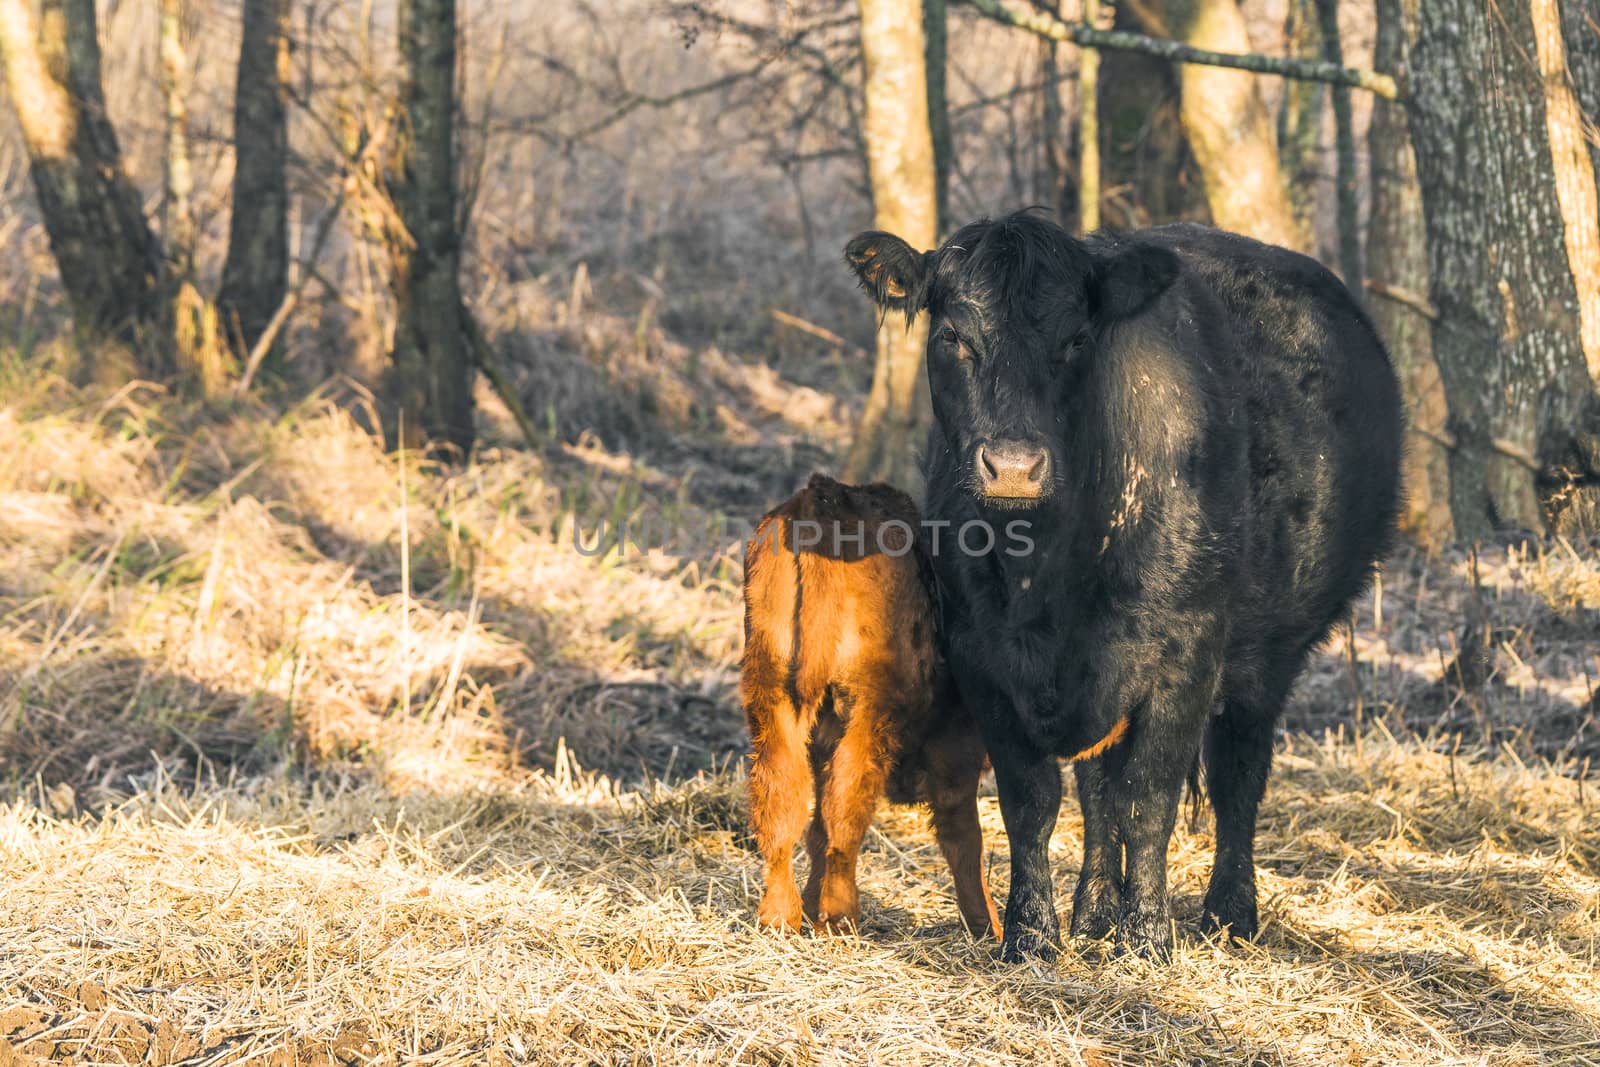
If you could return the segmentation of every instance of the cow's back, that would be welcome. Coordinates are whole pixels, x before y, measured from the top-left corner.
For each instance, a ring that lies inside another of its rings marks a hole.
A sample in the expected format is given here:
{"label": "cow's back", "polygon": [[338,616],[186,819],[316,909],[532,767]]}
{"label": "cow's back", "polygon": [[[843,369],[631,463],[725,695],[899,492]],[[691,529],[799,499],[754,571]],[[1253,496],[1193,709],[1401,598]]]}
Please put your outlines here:
{"label": "cow's back", "polygon": [[1250,516],[1244,568],[1251,594],[1240,607],[1262,625],[1316,631],[1314,641],[1364,588],[1373,565],[1389,548],[1401,499],[1398,470],[1403,421],[1398,379],[1374,327],[1338,278],[1310,257],[1203,226],[1182,224],[1155,228],[1139,236],[1177,251],[1189,273],[1207,286],[1228,315],[1250,442]]}

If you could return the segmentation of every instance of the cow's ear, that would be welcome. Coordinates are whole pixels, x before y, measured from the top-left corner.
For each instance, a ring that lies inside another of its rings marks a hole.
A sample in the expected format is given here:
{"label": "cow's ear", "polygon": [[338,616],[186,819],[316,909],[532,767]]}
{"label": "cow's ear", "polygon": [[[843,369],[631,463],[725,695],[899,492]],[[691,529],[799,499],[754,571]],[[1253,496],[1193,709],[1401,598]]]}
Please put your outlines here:
{"label": "cow's ear", "polygon": [[881,308],[905,311],[908,321],[925,305],[929,254],[917,251],[901,238],[881,231],[868,231],[858,235],[846,245],[845,256],[865,292]]}
{"label": "cow's ear", "polygon": [[1176,279],[1180,268],[1178,257],[1167,249],[1149,245],[1131,244],[1105,255],[1096,256],[1091,286],[1091,295],[1096,315],[1105,320],[1120,320],[1139,313],[1169,288]]}

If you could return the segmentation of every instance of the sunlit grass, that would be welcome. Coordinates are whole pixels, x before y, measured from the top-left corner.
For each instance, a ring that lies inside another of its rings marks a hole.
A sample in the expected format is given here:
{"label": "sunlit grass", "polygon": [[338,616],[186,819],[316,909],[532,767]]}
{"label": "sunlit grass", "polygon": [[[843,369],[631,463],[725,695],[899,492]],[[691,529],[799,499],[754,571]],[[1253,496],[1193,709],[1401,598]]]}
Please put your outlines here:
{"label": "sunlit grass", "polygon": [[[1354,669],[1343,637],[1317,660],[1295,699],[1263,814],[1258,853],[1265,933],[1255,946],[1218,946],[1194,932],[1212,847],[1206,821],[1180,830],[1170,859],[1180,945],[1169,968],[1109,958],[1096,946],[1075,946],[1056,968],[1008,967],[960,932],[943,863],[919,813],[885,809],[867,843],[863,935],[835,940],[762,936],[751,926],[760,872],[745,823],[736,665],[741,641],[737,553],[712,539],[583,555],[572,530],[658,513],[675,529],[715,529],[749,507],[736,442],[633,453],[554,437],[539,451],[508,447],[493,421],[477,462],[454,469],[384,451],[355,386],[332,384],[299,404],[204,410],[149,385],[80,392],[55,377],[11,375],[0,414],[0,756],[11,800],[0,814],[0,1032],[20,1056],[112,1062],[634,1063],[1374,1063],[1406,1065],[1600,1063],[1600,789],[1581,775],[1596,742],[1587,678],[1594,561],[1559,546],[1480,559],[1481,593],[1469,593],[1467,557],[1399,555],[1356,616]],[[1495,640],[1483,688],[1453,690],[1444,656],[1473,609],[1485,612]],[[1070,900],[1082,827],[1069,800],[1052,846],[1060,908]],[[993,795],[981,797],[992,879],[1004,899],[1007,848]],[[752,400],[741,418],[771,434],[783,419]]]}

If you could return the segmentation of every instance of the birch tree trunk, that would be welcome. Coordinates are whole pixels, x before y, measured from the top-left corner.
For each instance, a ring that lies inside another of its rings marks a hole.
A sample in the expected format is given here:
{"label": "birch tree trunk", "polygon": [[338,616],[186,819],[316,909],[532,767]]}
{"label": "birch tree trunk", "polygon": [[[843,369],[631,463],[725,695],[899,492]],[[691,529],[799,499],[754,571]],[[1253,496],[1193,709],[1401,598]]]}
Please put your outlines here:
{"label": "birch tree trunk", "polygon": [[225,354],[218,336],[216,306],[202,296],[198,288],[195,265],[197,231],[192,206],[193,184],[189,135],[187,62],[182,38],[183,0],[161,0],[159,24],[160,83],[164,100],[166,125],[165,184],[162,211],[162,234],[168,258],[166,281],[174,358],[179,374],[208,398],[221,394],[227,373]]}
{"label": "birch tree trunk", "polygon": [[[874,228],[897,234],[918,249],[932,249],[938,237],[933,145],[930,133],[920,0],[861,0],[861,34],[865,79],[865,133],[874,209]],[[909,328],[900,317],[886,316],[878,329],[873,383],[858,432],[845,464],[845,477],[851,481],[888,480],[915,493],[920,490],[914,453],[931,418],[922,366],[926,339],[926,316],[918,315]]]}
{"label": "birch tree trunk", "polygon": [[[1340,274],[1358,303],[1365,303],[1359,217],[1359,202],[1356,182],[1355,147],[1349,86],[1336,85],[1331,87],[1332,110],[1334,115],[1336,142],[1336,205]],[[1339,0],[1316,0],[1324,59],[1337,66],[1343,67],[1343,52],[1338,18]]]}
{"label": "birch tree trunk", "polygon": [[131,345],[141,373],[161,377],[171,367],[160,344],[137,344],[146,327],[162,322],[160,252],[142,211],[139,195],[122,171],[120,148],[105,111],[94,0],[45,0],[37,22],[29,0],[0,0],[0,55],[30,161],[31,176],[62,283],[81,339],[90,343],[110,341]]}
{"label": "birch tree trunk", "polygon": [[235,168],[229,238],[218,303],[226,327],[247,353],[255,344],[286,295],[289,265],[287,160],[288,150],[286,102],[290,72],[288,51],[290,0],[244,0],[234,114]]}
{"label": "birch tree trunk", "polygon": [[[1368,309],[1395,363],[1412,429],[1405,457],[1406,510],[1402,516],[1402,529],[1427,544],[1437,546],[1452,541],[1448,453],[1439,442],[1447,436],[1448,410],[1432,347],[1429,320],[1422,305],[1429,290],[1427,247],[1422,200],[1404,105],[1376,98],[1369,135],[1370,184],[1372,200],[1366,261],[1375,292]],[[1402,56],[1402,19],[1414,16],[1418,0],[1378,0],[1374,66],[1383,72],[1396,69]]]}
{"label": "birch tree trunk", "polygon": [[949,212],[949,182],[953,144],[947,93],[947,0],[923,0],[924,47],[929,124],[934,164],[936,213],[936,235],[941,238],[952,228]]}
{"label": "birch tree trunk", "polygon": [[[1079,67],[1077,84],[1079,165],[1078,229],[1081,234],[1087,235],[1101,229],[1102,176],[1100,106],[1100,54],[1094,49],[1082,49],[1079,54]],[[1100,0],[1083,0],[1084,22],[1098,28],[1104,24]],[[1065,214],[1067,207],[1064,201],[1060,210]]]}
{"label": "birch tree trunk", "polygon": [[1450,453],[1451,508],[1458,536],[1481,539],[1499,526],[1539,530],[1545,523],[1539,474],[1580,448],[1583,422],[1594,412],[1594,382],[1585,359],[1578,278],[1571,254],[1597,226],[1592,201],[1562,193],[1594,179],[1594,159],[1552,143],[1551,121],[1560,121],[1559,79],[1547,79],[1540,69],[1561,28],[1553,0],[1504,0],[1491,13],[1480,0],[1425,0],[1405,24],[1407,107],[1426,211],[1432,305],[1439,311],[1431,335],[1451,414],[1450,429],[1457,445]]}
{"label": "birch tree trunk", "polygon": [[404,75],[402,116],[397,133],[395,203],[403,231],[389,240],[398,317],[390,384],[407,445],[420,446],[425,441],[452,446],[462,460],[471,452],[475,437],[472,391],[473,370],[459,285],[460,237],[457,229],[455,147],[456,6],[454,0],[401,0],[398,21]]}

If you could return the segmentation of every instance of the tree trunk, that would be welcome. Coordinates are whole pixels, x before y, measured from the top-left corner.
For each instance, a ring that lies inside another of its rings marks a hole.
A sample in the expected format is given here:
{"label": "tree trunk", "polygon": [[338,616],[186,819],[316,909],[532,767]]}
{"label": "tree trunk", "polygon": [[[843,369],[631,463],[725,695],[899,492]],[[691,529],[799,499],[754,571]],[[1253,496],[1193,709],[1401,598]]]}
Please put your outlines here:
{"label": "tree trunk", "polygon": [[[1078,220],[1080,233],[1087,235],[1101,229],[1102,174],[1100,112],[1100,53],[1093,49],[1081,49],[1079,54],[1078,89],[1079,122],[1078,131],[1079,157],[1079,175]],[[1097,28],[1104,26],[1100,0],[1084,0],[1084,22]],[[1063,202],[1062,212],[1067,211]]]}
{"label": "tree trunk", "polygon": [[[1041,148],[1041,169],[1035,199],[1050,211],[1061,225],[1071,228],[1080,219],[1075,161],[1075,140],[1078,133],[1067,122],[1063,94],[1067,87],[1067,81],[1062,69],[1062,43],[1052,38],[1041,38],[1040,125],[1037,138]],[[1060,19],[1072,18],[1072,13],[1063,10],[1063,0],[1052,0],[1045,6]],[[1093,53],[1085,51],[1080,54],[1086,56]]]}
{"label": "tree trunk", "polygon": [[[1336,140],[1336,208],[1340,272],[1344,282],[1358,302],[1365,304],[1365,294],[1363,285],[1358,193],[1355,170],[1355,147],[1349,86],[1336,85],[1331,88]],[[1339,0],[1316,0],[1324,59],[1337,66],[1343,67],[1342,44],[1338,16]]]}
{"label": "tree trunk", "polygon": [[[1178,102],[1180,95],[1177,71],[1170,62],[1133,52],[1113,51],[1100,53],[1097,76],[1097,122],[1101,135],[1100,213],[1104,222],[1127,229],[1181,220],[1210,221],[1200,172],[1188,145]],[[1135,18],[1129,4],[1118,4],[1111,23],[1115,30],[1134,31],[1144,29],[1144,22]]]}
{"label": "tree trunk", "polygon": [[[1447,433],[1448,411],[1432,348],[1429,320],[1420,306],[1429,290],[1427,248],[1421,193],[1403,104],[1376,99],[1369,134],[1370,183],[1372,199],[1367,252],[1368,273],[1375,284],[1375,295],[1369,304],[1372,317],[1395,363],[1413,432],[1408,442],[1404,471],[1407,502],[1401,528],[1426,544],[1438,547],[1454,538],[1450,509],[1448,453],[1440,443]],[[1382,72],[1398,68],[1402,47],[1402,4],[1414,13],[1418,0],[1378,0],[1374,66]]]}
{"label": "tree trunk", "polygon": [[[1280,164],[1274,129],[1252,74],[1238,70],[1184,63],[1179,68],[1182,119],[1188,142],[1202,173],[1211,216],[1216,226],[1301,251],[1309,248],[1309,236],[1296,221]],[[1252,51],[1244,19],[1236,0],[1163,0],[1159,11],[1140,3],[1132,8],[1151,33],[1178,39],[1192,46],[1220,52],[1247,53]]]}
{"label": "tree trunk", "polygon": [[1596,140],[1595,123],[1600,121],[1600,17],[1589,4],[1536,2],[1533,6],[1539,61],[1547,96],[1547,122],[1564,224],[1564,242],[1579,294],[1581,336],[1588,372],[1595,387],[1584,423],[1576,428],[1565,454],[1558,457],[1545,476],[1547,514],[1555,531],[1577,539],[1600,535],[1600,276],[1600,206],[1600,141]]}
{"label": "tree trunk", "polygon": [[[1564,242],[1552,238],[1568,231],[1546,115],[1550,87],[1541,76],[1538,34],[1561,33],[1550,0],[1505,0],[1490,11],[1478,0],[1425,0],[1406,24],[1407,107],[1426,211],[1432,303],[1439,313],[1431,334],[1450,410],[1455,447],[1450,464],[1452,510],[1458,536],[1477,540],[1498,527],[1538,529],[1544,524],[1537,470],[1570,452],[1576,430],[1593,405],[1593,384],[1584,358],[1578,288]],[[1571,220],[1592,233],[1597,224],[1591,212]]]}
{"label": "tree trunk", "polygon": [[289,268],[287,159],[288,151],[286,102],[290,72],[288,51],[290,0],[244,0],[234,115],[235,166],[229,239],[218,304],[229,332],[247,353],[254,346],[286,295]]}
{"label": "tree trunk", "polygon": [[[874,209],[874,228],[897,234],[919,250],[933,248],[937,238],[935,172],[928,113],[920,0],[861,0],[861,34],[865,79],[865,130]],[[845,465],[845,476],[852,481],[886,480],[916,492],[919,488],[914,452],[930,419],[925,377],[921,372],[927,331],[926,317],[919,314],[910,327],[896,317],[888,317],[879,325],[873,383],[858,433]]]}
{"label": "tree trunk", "polygon": [[952,226],[949,211],[949,179],[951,168],[952,136],[946,88],[947,44],[947,0],[923,0],[923,17],[925,40],[925,66],[930,133],[934,164],[936,211],[936,235],[942,238]]}
{"label": "tree trunk", "polygon": [[397,408],[397,427],[408,445],[421,445],[424,440],[451,446],[464,460],[474,444],[471,353],[463,329],[463,308],[459,282],[460,241],[457,226],[454,127],[455,99],[456,6],[454,0],[402,0],[398,20],[401,56],[404,70],[403,111],[397,133],[395,203],[403,231],[390,241],[397,312],[391,384]]}
{"label": "tree trunk", "polygon": [[[29,157],[31,174],[54,257],[80,337],[90,343],[110,341],[134,345],[145,327],[162,322],[159,248],[143,215],[138,193],[123,173],[119,145],[105,112],[94,0],[45,0],[37,25],[29,0],[0,0],[0,54]],[[135,345],[141,373],[161,377],[169,368],[162,345]]]}
{"label": "tree trunk", "polygon": [[[1328,87],[1324,82],[1284,80],[1277,126],[1281,165],[1297,227],[1306,235],[1314,235],[1324,109]],[[1320,59],[1324,55],[1317,0],[1289,0],[1284,29],[1286,54],[1300,59]]]}
{"label": "tree trunk", "polygon": [[183,0],[161,0],[159,22],[160,83],[165,107],[166,152],[164,157],[165,179],[162,212],[162,235],[169,259],[166,279],[174,357],[179,375],[198,387],[202,395],[212,398],[222,392],[227,374],[225,356],[218,336],[215,306],[200,294],[194,269],[197,233],[192,206],[192,178],[187,100],[187,64],[182,38]]}
{"label": "tree trunk", "polygon": [[[1600,209],[1597,205],[1596,173],[1600,166],[1600,152],[1594,151],[1586,141],[1584,119],[1572,79],[1557,0],[1530,0],[1538,65],[1545,96],[1545,122],[1558,202],[1563,221],[1564,245],[1579,301],[1580,339],[1590,377],[1600,387],[1600,222]],[[1600,31],[1591,25],[1586,34],[1592,47],[1594,34]],[[1590,122],[1600,121],[1600,114],[1591,114]]]}

